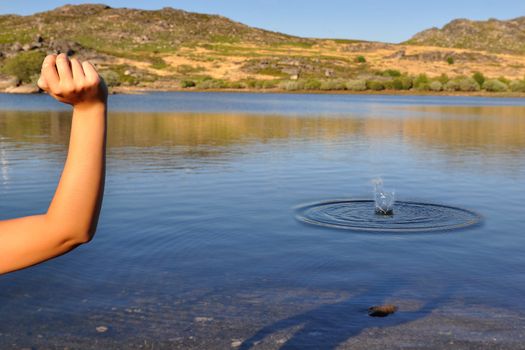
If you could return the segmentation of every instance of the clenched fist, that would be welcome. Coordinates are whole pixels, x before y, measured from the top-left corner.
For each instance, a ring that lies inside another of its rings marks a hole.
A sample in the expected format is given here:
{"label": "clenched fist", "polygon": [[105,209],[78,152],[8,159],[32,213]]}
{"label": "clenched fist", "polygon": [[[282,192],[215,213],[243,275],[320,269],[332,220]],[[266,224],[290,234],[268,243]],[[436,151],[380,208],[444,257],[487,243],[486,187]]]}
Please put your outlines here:
{"label": "clenched fist", "polygon": [[38,86],[59,101],[73,106],[77,109],[89,108],[94,105],[106,104],[107,100],[107,88],[103,80],[99,75],[91,63],[87,62],[82,63],[75,58],[69,58],[64,54],[50,55],[46,57],[43,63],[40,77],[38,81]]}

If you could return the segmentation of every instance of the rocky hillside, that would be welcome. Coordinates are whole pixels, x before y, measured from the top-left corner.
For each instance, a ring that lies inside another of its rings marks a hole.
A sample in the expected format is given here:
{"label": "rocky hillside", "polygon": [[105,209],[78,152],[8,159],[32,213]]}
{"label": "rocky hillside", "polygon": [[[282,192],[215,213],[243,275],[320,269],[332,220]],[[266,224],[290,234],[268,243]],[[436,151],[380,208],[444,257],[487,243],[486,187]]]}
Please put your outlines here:
{"label": "rocky hillside", "polygon": [[[481,89],[499,91],[525,91],[525,57],[519,35],[509,31],[505,39],[490,36],[490,43],[470,48],[465,43],[484,36],[465,28],[465,39],[459,43],[442,43],[435,41],[415,45],[428,34],[419,34],[407,44],[393,44],[361,41],[302,38],[251,27],[220,16],[192,13],[169,8],[153,11],[111,7],[99,5],[69,5],[29,16],[0,15],[0,91],[17,92],[35,91],[41,63],[47,53],[62,52],[93,62],[111,88],[122,91],[159,89],[163,90],[186,89],[223,89],[350,90],[354,91],[375,90],[477,91]],[[452,31],[451,37],[459,38],[458,30],[432,30],[428,33]],[[475,50],[490,47],[492,52]],[[455,28],[462,20],[449,25]],[[484,88],[485,80],[492,82]]]}
{"label": "rocky hillside", "polygon": [[67,5],[54,10],[29,16],[0,16],[0,44],[10,44],[17,42],[23,45],[34,45],[34,38],[38,35],[52,42],[67,40],[73,42],[82,47],[108,53],[128,55],[130,52],[154,49],[160,51],[166,50],[171,51],[183,45],[194,45],[200,42],[217,43],[227,42],[276,43],[297,42],[306,44],[310,40],[250,27],[219,16],[193,13],[167,8],[156,11],[147,11],[123,8],[114,8],[104,5],[91,5]]}
{"label": "rocky hillside", "polygon": [[477,50],[484,50],[499,53],[504,53],[525,54],[525,16],[505,21],[490,18],[488,21],[473,21],[466,19],[459,19],[452,21],[440,29],[436,28],[432,28],[418,33],[405,43],[410,44],[434,46],[453,48],[459,48]]}

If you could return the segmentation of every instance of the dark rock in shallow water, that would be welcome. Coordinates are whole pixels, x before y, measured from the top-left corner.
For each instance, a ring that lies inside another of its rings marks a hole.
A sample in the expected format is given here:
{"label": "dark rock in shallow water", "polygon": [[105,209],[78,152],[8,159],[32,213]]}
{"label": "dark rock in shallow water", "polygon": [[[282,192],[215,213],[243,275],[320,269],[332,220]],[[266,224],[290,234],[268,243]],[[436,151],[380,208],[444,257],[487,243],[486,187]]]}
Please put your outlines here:
{"label": "dark rock in shallow water", "polygon": [[388,305],[373,306],[368,309],[368,315],[372,317],[385,317],[396,312],[399,308],[397,306],[388,304]]}
{"label": "dark rock in shallow water", "polygon": [[381,208],[377,208],[376,207],[375,212],[378,215],[389,216],[393,216],[394,212],[393,213],[393,209],[385,210],[379,209]]}

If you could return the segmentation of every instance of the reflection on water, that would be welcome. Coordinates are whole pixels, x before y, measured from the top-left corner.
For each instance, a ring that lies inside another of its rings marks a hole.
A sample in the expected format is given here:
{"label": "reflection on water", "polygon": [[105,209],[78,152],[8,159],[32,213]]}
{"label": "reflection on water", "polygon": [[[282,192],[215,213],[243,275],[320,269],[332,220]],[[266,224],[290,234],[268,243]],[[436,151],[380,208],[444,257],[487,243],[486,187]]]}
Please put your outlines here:
{"label": "reflection on water", "polygon": [[[0,348],[107,348],[197,348],[224,349],[236,344],[242,349],[349,348],[446,348],[452,343],[472,348],[519,348],[525,309],[521,301],[525,290],[523,202],[525,170],[525,108],[508,100],[398,97],[303,96],[196,94],[161,94],[117,98],[109,119],[108,177],[102,215],[96,239],[87,246],[54,261],[0,278]],[[28,105],[33,112],[0,110],[0,219],[42,212],[49,203],[63,165],[70,125],[70,113],[49,107],[45,97],[15,97],[1,106]],[[371,198],[369,180],[381,175],[400,201],[430,202],[474,210],[484,216],[484,225],[451,234],[356,234],[303,225],[295,221],[292,208],[304,203],[341,198]],[[395,315],[382,320],[367,317],[368,306],[391,302],[401,307]],[[126,112],[125,100],[139,112]],[[106,333],[97,333],[98,326],[109,327]]]}
{"label": "reflection on water", "polygon": [[[441,106],[407,108],[402,118],[383,117],[374,114],[365,118],[359,115],[306,117],[291,116],[236,114],[158,113],[134,113],[114,112],[109,117],[108,149],[127,147],[184,147],[195,156],[207,156],[206,152],[197,152],[204,146],[226,147],[237,144],[276,142],[280,140],[323,140],[336,142],[342,138],[351,137],[364,138],[372,142],[386,138],[395,138],[418,147],[429,147],[451,153],[459,153],[467,149],[473,149],[487,156],[495,155],[499,152],[512,152],[521,153],[525,147],[525,107],[463,107]],[[70,119],[69,112],[29,112],[1,111],[0,116],[0,136],[8,139],[12,142],[65,144],[69,135]]]}

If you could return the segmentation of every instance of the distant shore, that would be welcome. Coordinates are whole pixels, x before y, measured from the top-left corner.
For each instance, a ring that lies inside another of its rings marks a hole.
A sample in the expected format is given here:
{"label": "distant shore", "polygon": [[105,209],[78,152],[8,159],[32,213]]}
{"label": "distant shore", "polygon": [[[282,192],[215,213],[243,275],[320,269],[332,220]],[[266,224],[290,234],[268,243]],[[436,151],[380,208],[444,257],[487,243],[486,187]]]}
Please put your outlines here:
{"label": "distant shore", "polygon": [[[109,89],[111,94],[144,94],[158,92],[203,92],[226,93],[241,93],[264,94],[272,93],[277,94],[325,94],[348,95],[389,95],[412,96],[454,96],[477,97],[512,98],[525,98],[525,92],[498,92],[476,91],[472,92],[460,91],[443,91],[437,92],[433,91],[411,90],[397,90],[387,89],[378,91],[372,90],[359,91],[345,90],[287,90],[276,88],[265,89],[243,88],[220,88],[210,89],[188,88],[164,88],[114,87]],[[12,89],[0,90],[0,93],[7,94],[27,95],[43,93],[36,88],[31,86],[22,86],[17,89]]]}
{"label": "distant shore", "polygon": [[385,90],[377,91],[371,90],[361,91],[339,90],[298,90],[292,91],[280,89],[233,89],[229,88],[211,89],[186,88],[184,89],[179,88],[169,89],[151,89],[127,88],[114,88],[110,91],[114,94],[138,94],[156,92],[211,92],[234,93],[256,93],[265,94],[269,93],[286,94],[326,94],[349,95],[390,95],[413,96],[452,96],[489,97],[512,98],[525,98],[525,93],[519,92],[488,92],[484,91],[470,92],[460,92],[462,91],[452,92],[444,91],[440,92],[409,90]]}

